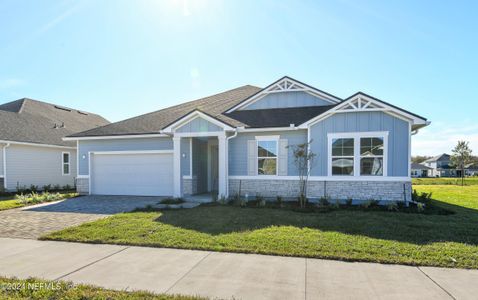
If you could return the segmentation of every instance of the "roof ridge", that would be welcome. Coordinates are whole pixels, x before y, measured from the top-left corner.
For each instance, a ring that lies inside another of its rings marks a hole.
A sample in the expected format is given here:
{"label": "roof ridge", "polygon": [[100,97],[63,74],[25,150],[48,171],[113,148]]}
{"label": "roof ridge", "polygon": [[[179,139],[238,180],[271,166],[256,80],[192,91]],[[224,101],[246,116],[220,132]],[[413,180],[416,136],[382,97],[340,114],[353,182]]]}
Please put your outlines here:
{"label": "roof ridge", "polygon": [[25,97],[9,102],[3,104],[5,104],[12,103],[18,101],[22,101],[22,104],[20,109],[18,113],[22,112],[26,102],[40,103],[40,104],[63,108],[78,112],[84,113],[97,116],[104,118],[101,115],[84,110],[75,108],[73,108],[59,104],[44,101],[30,98],[26,97]]}

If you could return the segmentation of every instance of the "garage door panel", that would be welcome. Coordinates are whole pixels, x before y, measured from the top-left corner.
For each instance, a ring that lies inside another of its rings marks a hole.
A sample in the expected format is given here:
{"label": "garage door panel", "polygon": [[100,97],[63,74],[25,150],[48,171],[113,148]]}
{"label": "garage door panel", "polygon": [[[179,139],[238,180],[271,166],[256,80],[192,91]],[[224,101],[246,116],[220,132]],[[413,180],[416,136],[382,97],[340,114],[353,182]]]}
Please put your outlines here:
{"label": "garage door panel", "polygon": [[92,161],[92,194],[117,195],[134,195],[157,196],[170,196],[173,192],[173,161],[172,154],[94,154]]}

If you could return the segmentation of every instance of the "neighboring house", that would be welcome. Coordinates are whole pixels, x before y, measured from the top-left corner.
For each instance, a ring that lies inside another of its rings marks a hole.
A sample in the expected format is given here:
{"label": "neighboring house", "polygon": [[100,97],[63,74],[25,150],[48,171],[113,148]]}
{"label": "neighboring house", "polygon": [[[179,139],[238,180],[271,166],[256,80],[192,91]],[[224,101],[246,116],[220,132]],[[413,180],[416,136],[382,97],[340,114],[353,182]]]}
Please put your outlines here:
{"label": "neighboring house", "polygon": [[454,167],[450,166],[451,162],[451,158],[449,154],[444,153],[428,159],[421,163],[422,164],[432,169],[428,171],[428,177],[457,177],[457,171]]}
{"label": "neighboring house", "polygon": [[468,176],[478,176],[478,163],[472,163],[468,165],[467,164],[465,171],[465,175]]}
{"label": "neighboring house", "polygon": [[426,177],[430,176],[427,174],[433,169],[431,168],[419,163],[412,163],[411,166],[411,177]]}
{"label": "neighboring house", "polygon": [[0,105],[0,190],[14,191],[19,187],[29,187],[35,185],[41,189],[45,185],[74,186],[77,168],[76,142],[65,141],[61,139],[67,135],[108,124],[107,120],[97,115],[35,100],[25,98]]}
{"label": "neighboring house", "polygon": [[78,142],[79,160],[77,187],[81,194],[184,196],[217,191],[219,196],[240,195],[296,198],[299,192],[298,173],[290,146],[313,140],[310,150],[318,155],[312,167],[307,196],[314,198],[327,196],[333,199],[382,200],[402,201],[411,199],[410,159],[411,133],[429,124],[426,119],[417,115],[360,92],[344,100],[291,78],[285,77],[264,88],[260,88],[248,85],[207,97],[69,136],[65,140]]}

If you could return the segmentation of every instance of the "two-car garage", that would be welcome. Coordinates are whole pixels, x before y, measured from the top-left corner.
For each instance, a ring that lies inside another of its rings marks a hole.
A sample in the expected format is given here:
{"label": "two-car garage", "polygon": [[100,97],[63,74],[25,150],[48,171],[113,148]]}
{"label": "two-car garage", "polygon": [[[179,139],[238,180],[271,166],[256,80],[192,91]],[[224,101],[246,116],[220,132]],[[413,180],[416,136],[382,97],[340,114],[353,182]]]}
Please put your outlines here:
{"label": "two-car garage", "polygon": [[91,194],[102,195],[130,195],[153,196],[169,196],[173,195],[173,156],[172,152],[157,152],[146,151],[142,152],[99,152],[91,153],[90,158],[90,188]]}

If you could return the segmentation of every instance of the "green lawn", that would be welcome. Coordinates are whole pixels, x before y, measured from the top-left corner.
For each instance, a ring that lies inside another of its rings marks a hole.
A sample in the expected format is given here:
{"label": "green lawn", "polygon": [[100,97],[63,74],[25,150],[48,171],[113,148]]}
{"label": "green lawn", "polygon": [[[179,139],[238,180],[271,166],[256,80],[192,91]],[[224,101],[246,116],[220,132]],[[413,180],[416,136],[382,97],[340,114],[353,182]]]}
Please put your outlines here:
{"label": "green lawn", "polygon": [[413,213],[378,211],[366,211],[341,209],[323,213],[304,213],[284,209],[262,208],[243,208],[231,206],[201,206],[193,209],[175,210],[165,210],[161,212],[135,212],[119,214],[108,218],[70,228],[47,235],[44,239],[98,243],[105,243],[222,251],[336,259],[341,260],[468,268],[478,269],[478,185],[461,187],[448,185],[444,186],[416,186],[417,190],[422,191],[433,192],[434,204],[455,212],[450,215],[429,215]]}
{"label": "green lawn", "polygon": [[78,300],[97,299],[103,299],[146,300],[199,300],[204,298],[189,296],[159,294],[159,295],[146,292],[129,292],[108,290],[88,285],[74,285],[68,282],[58,281],[48,281],[36,279],[19,280],[19,279],[0,277],[0,292],[3,299],[47,299],[51,300],[62,299]]}
{"label": "green lawn", "polygon": [[12,196],[4,197],[0,198],[0,211],[5,210],[16,208],[48,202],[62,200],[62,199],[71,198],[78,196],[78,193],[41,193],[34,196],[26,196],[21,199],[16,199]]}
{"label": "green lawn", "polygon": [[[461,185],[462,181],[461,182],[461,178],[413,178],[412,181],[414,185]],[[478,185],[478,177],[468,177],[464,178],[464,184],[467,185]]]}

